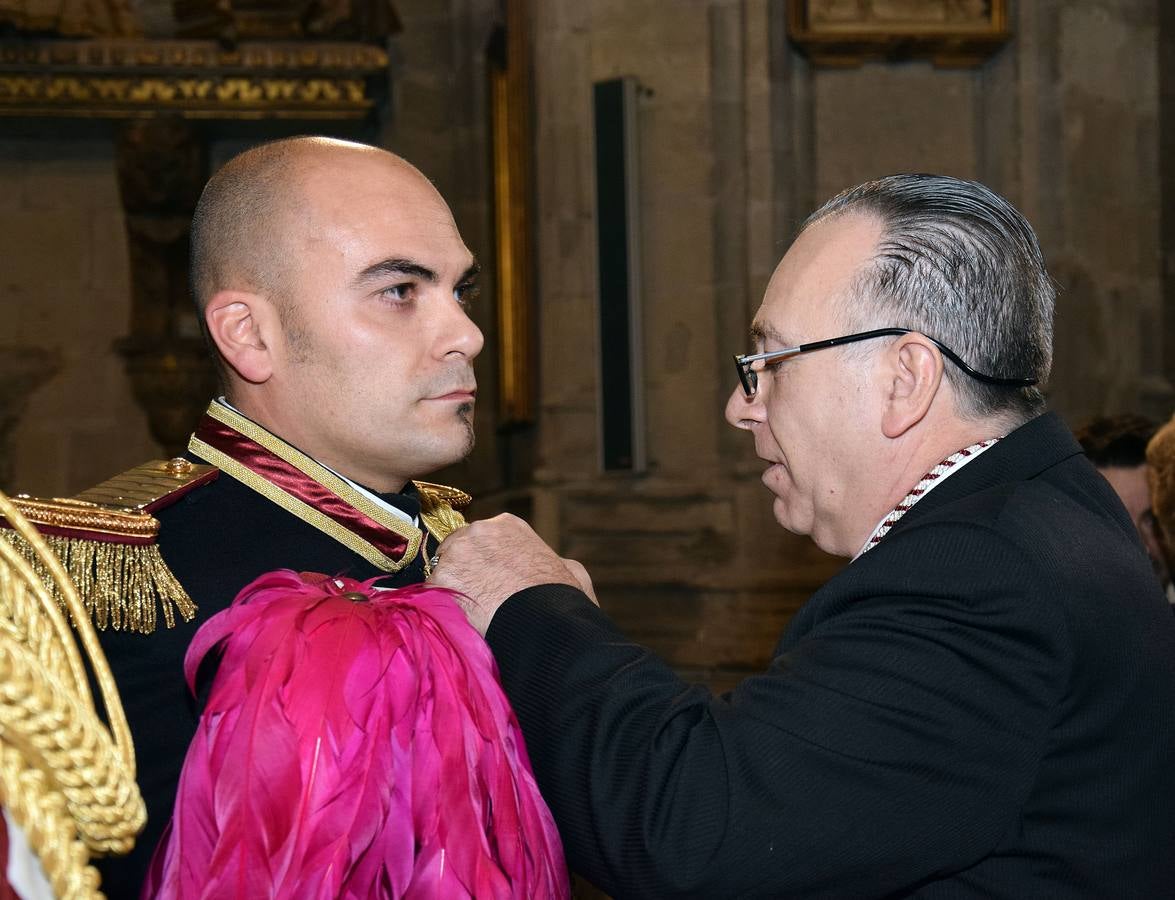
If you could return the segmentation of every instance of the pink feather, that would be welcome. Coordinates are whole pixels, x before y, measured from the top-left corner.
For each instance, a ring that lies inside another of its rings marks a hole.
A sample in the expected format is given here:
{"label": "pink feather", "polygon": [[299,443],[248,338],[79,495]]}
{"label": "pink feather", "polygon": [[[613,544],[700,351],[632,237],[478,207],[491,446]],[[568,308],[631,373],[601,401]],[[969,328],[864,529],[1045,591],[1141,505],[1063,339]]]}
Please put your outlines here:
{"label": "pink feather", "polygon": [[[223,653],[199,728],[185,760],[172,821],[156,853],[142,897],[162,900],[200,898],[320,898],[324,900],[387,898],[568,898],[569,884],[558,832],[534,781],[519,726],[500,687],[490,650],[465,620],[449,591],[423,586],[385,591],[365,582],[280,571],[259,577],[196,633],[184,662],[190,688],[203,659],[216,648]],[[367,597],[358,603],[343,593]]]}

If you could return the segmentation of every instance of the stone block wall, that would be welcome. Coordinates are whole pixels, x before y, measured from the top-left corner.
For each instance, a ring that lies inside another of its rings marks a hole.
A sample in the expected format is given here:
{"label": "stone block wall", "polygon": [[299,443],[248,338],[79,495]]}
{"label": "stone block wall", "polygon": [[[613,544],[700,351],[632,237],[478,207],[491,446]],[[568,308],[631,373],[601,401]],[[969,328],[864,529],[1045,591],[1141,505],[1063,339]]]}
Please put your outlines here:
{"label": "stone block wall", "polygon": [[6,136],[0,120],[0,323],[1,343],[49,351],[56,359],[55,372],[43,383],[30,389],[19,421],[1,451],[11,483],[0,486],[46,496],[73,493],[160,453],[148,432],[144,414],[135,404],[113,341],[127,333],[131,306],[124,226],[111,141],[100,138]]}

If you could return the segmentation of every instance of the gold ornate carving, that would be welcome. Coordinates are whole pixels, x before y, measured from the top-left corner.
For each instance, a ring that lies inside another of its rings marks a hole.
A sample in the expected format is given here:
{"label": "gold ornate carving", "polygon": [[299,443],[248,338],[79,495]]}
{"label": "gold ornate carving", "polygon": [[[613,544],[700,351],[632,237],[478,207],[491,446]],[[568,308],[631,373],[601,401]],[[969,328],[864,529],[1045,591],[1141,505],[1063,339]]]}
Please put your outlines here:
{"label": "gold ornate carving", "polygon": [[929,59],[939,66],[977,66],[995,52],[1009,37],[1006,0],[788,0],[788,36],[817,65],[856,66],[869,59]]}
{"label": "gold ornate carving", "polygon": [[251,117],[265,115],[281,118],[313,112],[316,118],[353,118],[368,111],[372,104],[366,97],[362,81],[357,79],[251,79],[247,78],[205,79],[129,79],[102,77],[0,77],[0,102],[8,113],[68,115],[91,117],[121,117],[135,110],[173,110],[189,118]]}
{"label": "gold ornate carving", "polygon": [[59,0],[0,0],[0,23],[24,32],[49,33],[70,37],[132,36],[140,32],[129,0],[107,0],[83,2],[63,2]]}
{"label": "gold ornate carving", "polygon": [[387,71],[387,54],[375,46],[333,43],[296,43],[269,45],[243,45],[230,51],[210,42],[154,41],[0,42],[0,115],[122,118],[161,114],[220,119],[289,118],[324,120],[363,118],[375,104],[372,78]]}
{"label": "gold ornate carving", "polygon": [[122,70],[128,75],[144,68],[166,71],[179,70],[250,73],[258,75],[284,69],[332,71],[336,74],[367,74],[387,67],[387,53],[377,46],[339,42],[305,42],[249,43],[229,49],[211,41],[150,40],[52,41],[0,40],[0,66],[70,68],[93,71]]}

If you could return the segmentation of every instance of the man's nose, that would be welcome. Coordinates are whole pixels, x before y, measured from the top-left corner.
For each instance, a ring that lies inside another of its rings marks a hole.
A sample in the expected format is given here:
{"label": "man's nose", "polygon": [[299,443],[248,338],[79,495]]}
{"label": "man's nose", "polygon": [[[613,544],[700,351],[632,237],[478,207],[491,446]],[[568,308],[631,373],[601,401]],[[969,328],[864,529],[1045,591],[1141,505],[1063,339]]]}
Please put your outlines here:
{"label": "man's nose", "polygon": [[748,430],[756,423],[763,421],[763,411],[758,392],[755,396],[748,398],[741,387],[736,385],[729,397],[725,407],[725,417],[729,424],[737,428]]}
{"label": "man's nose", "polygon": [[445,318],[439,330],[439,355],[460,354],[471,360],[479,354],[484,345],[484,337],[480,329],[460,304],[453,300],[446,308]]}

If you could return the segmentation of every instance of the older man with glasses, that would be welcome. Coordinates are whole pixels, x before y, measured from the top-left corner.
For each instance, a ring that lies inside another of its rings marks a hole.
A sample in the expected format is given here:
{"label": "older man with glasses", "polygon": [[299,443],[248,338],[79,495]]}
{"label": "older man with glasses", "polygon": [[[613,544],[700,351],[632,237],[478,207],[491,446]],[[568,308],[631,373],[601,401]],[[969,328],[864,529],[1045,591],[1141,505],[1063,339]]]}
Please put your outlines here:
{"label": "older man with glasses", "polygon": [[1051,368],[1054,289],[1031,227],[1007,202],[979,184],[938,176],[887,177],[846,191],[812,215],[778,267],[751,328],[753,352],[735,358],[739,381],[725,408],[730,423],[752,434],[778,523],[853,561],[807,601],[782,637],[770,668],[720,698],[684,683],[649,651],[630,642],[594,604],[583,567],[561,559],[516,518],[500,517],[473,525],[444,542],[433,581],[465,592],[469,620],[488,637],[572,865],[616,897],[1167,898],[1175,877],[1175,627],[1128,514],[1039,391]]}

